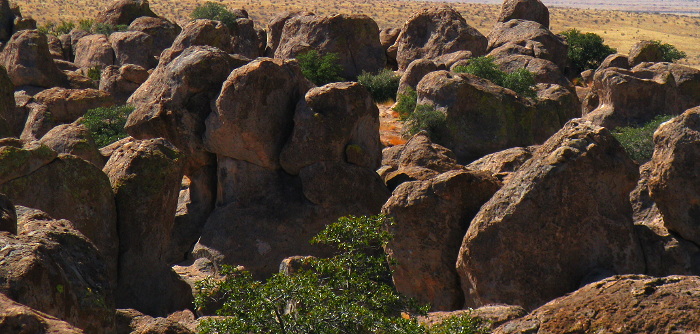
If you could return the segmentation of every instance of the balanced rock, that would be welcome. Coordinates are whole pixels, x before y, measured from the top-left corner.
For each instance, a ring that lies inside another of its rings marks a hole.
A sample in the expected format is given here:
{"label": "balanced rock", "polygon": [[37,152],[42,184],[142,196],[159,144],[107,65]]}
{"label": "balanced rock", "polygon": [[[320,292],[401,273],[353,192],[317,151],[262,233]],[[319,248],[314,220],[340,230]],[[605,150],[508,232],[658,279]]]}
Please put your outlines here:
{"label": "balanced rock", "polygon": [[134,20],[128,27],[128,31],[137,31],[145,33],[151,36],[153,40],[153,51],[155,56],[159,56],[163,50],[170,47],[182,30],[178,25],[163,18],[155,17],[143,16]]}
{"label": "balanced rock", "polygon": [[115,54],[107,36],[102,34],[95,34],[83,37],[78,40],[74,50],[75,58],[75,63],[78,67],[87,68],[91,68],[96,67],[103,68],[107,66],[115,64]]}
{"label": "balanced rock", "polygon": [[188,48],[194,46],[208,46],[213,47],[230,54],[234,52],[231,35],[227,26],[219,21],[215,21],[203,19],[198,19],[190,22],[185,26],[169,48],[160,54],[159,64],[166,65],[176,58]]}
{"label": "balanced rock", "polygon": [[0,54],[0,64],[5,67],[10,78],[15,86],[22,86],[27,85],[48,88],[58,86],[64,87],[68,85],[68,81],[65,75],[56,66],[50,53],[46,36],[36,30],[25,30],[13,35]]}
{"label": "balanced rock", "polygon": [[546,28],[549,28],[549,9],[539,0],[506,0],[502,5],[500,13],[497,22],[506,22],[513,19],[518,19],[532,21],[539,23]]}
{"label": "balanced rock", "polygon": [[632,67],[644,62],[663,62],[663,53],[661,49],[659,44],[651,41],[640,41],[634,45],[630,51],[629,58],[629,66]]}
{"label": "balanced rock", "polygon": [[73,123],[60,125],[52,129],[40,139],[40,143],[59,153],[70,154],[81,158],[91,163],[100,169],[104,166],[105,161],[100,152],[89,131],[84,125],[78,121]]}
{"label": "balanced rock", "polygon": [[112,25],[128,25],[138,18],[143,16],[156,17],[158,16],[150,9],[148,0],[116,0],[104,10],[97,14],[96,22]]}
{"label": "balanced rock", "polygon": [[488,35],[488,52],[492,54],[497,53],[497,49],[504,48],[515,49],[517,53],[548,60],[554,63],[562,70],[566,67],[568,60],[568,46],[563,38],[554,34],[545,26],[537,22],[518,19],[513,19],[506,22],[501,22],[497,23]]}
{"label": "balanced rock", "polygon": [[129,31],[125,32],[115,32],[109,36],[109,41],[114,52],[115,58],[114,64],[119,66],[129,64],[137,65],[148,69],[153,68],[157,65],[156,58],[160,53],[154,46],[155,41],[152,36],[142,32],[136,31]]}

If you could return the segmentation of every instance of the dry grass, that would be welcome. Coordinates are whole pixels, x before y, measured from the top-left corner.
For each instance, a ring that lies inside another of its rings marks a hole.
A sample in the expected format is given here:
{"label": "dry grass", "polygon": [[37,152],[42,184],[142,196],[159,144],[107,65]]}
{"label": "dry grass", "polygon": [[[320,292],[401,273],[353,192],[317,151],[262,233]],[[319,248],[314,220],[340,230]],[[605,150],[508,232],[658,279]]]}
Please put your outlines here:
{"label": "dry grass", "polygon": [[[552,31],[558,32],[571,28],[576,28],[582,31],[600,34],[608,43],[622,53],[627,53],[635,42],[645,39],[654,39],[673,44],[688,54],[688,59],[681,62],[700,68],[700,17],[681,16],[668,14],[634,13],[619,11],[550,7]],[[339,13],[348,14],[352,13],[365,14],[375,19],[381,27],[400,27],[412,13],[425,6],[436,4],[416,1],[380,0],[361,0],[355,1],[333,0],[219,0],[231,8],[245,8],[257,23],[264,26],[268,20],[278,14],[288,11],[309,11],[324,15]],[[37,19],[40,24],[47,21],[76,20],[94,17],[98,11],[106,6],[107,1],[89,0],[68,1],[64,0],[15,0],[20,6],[23,12]],[[500,6],[468,3],[451,3],[467,20],[473,26],[485,34],[491,29],[498,13]],[[185,22],[193,7],[205,1],[187,0],[151,0],[151,8],[160,15],[180,23]]]}

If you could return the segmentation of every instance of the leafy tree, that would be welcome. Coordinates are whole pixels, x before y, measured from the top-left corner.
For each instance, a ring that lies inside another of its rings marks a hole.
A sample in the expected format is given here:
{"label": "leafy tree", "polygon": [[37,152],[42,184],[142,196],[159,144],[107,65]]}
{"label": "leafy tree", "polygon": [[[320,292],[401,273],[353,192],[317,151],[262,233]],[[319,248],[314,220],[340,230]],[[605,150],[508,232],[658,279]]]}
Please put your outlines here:
{"label": "leafy tree", "polygon": [[574,76],[579,76],[582,71],[598,68],[604,59],[609,55],[617,52],[615,49],[605,44],[603,38],[594,33],[583,33],[576,29],[570,29],[561,33],[566,39],[568,43],[568,57],[570,61],[570,65]]}
{"label": "leafy tree", "polygon": [[219,21],[226,25],[230,31],[236,31],[237,27],[236,20],[241,18],[232,12],[225,6],[221,4],[213,2],[207,2],[197,6],[192,12],[190,16],[193,19],[207,19]]}
{"label": "leafy tree", "polygon": [[102,107],[88,110],[80,122],[85,125],[91,133],[98,147],[103,147],[128,136],[124,129],[128,116],[134,109],[132,106],[124,106]]}
{"label": "leafy tree", "polygon": [[397,75],[390,69],[384,69],[376,74],[364,72],[358,77],[358,82],[367,88],[376,102],[384,102],[390,100],[395,100],[399,85],[400,77]]}
{"label": "leafy tree", "polygon": [[668,62],[674,62],[678,60],[683,59],[687,57],[686,53],[677,49],[676,47],[672,45],[667,43],[663,43],[658,40],[650,41],[657,45],[662,53],[663,61]]}
{"label": "leafy tree", "polygon": [[301,68],[303,75],[315,84],[315,85],[320,86],[333,82],[343,81],[343,79],[339,76],[343,69],[338,63],[339,58],[337,54],[333,53],[329,53],[322,55],[316,50],[310,50],[310,51],[297,55],[296,58]]}
{"label": "leafy tree", "polygon": [[507,73],[501,70],[494,62],[493,58],[484,56],[471,59],[466,66],[458,66],[453,70],[458,73],[467,73],[475,75],[488,80],[498,85],[512,90],[522,96],[530,98],[536,98],[536,92],[534,88],[536,82],[532,73],[525,69],[520,69],[512,73]]}
{"label": "leafy tree", "polygon": [[642,164],[650,160],[653,154],[654,149],[653,134],[661,124],[673,118],[673,116],[665,115],[659,115],[652,120],[640,126],[621,127],[614,130],[613,133],[614,137],[620,142],[630,157],[638,163]]}

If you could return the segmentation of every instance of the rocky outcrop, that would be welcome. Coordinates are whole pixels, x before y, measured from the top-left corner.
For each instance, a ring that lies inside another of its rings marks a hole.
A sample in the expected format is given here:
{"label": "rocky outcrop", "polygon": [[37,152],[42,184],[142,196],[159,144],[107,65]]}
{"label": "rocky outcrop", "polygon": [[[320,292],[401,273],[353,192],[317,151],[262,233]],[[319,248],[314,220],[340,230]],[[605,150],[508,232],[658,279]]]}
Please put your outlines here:
{"label": "rocky outcrop", "polygon": [[537,309],[525,317],[507,323],[494,330],[494,334],[557,333],[571,332],[573,328],[580,333],[601,332],[634,333],[645,333],[656,334],[674,332],[691,332],[700,328],[700,320],[695,316],[700,310],[700,278],[692,276],[672,276],[660,278],[638,275],[625,275],[612,277],[599,282],[589,284],[569,295],[556,299]]}
{"label": "rocky outcrop", "polygon": [[101,23],[112,25],[128,25],[138,18],[143,16],[156,17],[158,16],[150,9],[148,0],[118,0],[113,2],[104,10],[97,14],[95,21]]}
{"label": "rocky outcrop", "polygon": [[537,22],[518,19],[514,19],[506,22],[497,23],[488,35],[488,52],[492,55],[501,53],[512,54],[520,54],[548,60],[557,65],[561,70],[565,69],[568,61],[567,51],[568,46],[563,38],[554,34],[545,26]]}
{"label": "rocky outcrop", "polygon": [[107,36],[99,34],[85,36],[79,39],[74,50],[75,56],[75,60],[74,62],[78,67],[87,68],[99,67],[100,69],[110,65],[115,64],[115,54]]}
{"label": "rocky outcrop", "polygon": [[189,307],[192,301],[192,295],[188,285],[180,280],[165,261],[170,243],[169,239],[173,227],[180,185],[183,175],[184,160],[182,155],[166,141],[162,139],[131,141],[114,151],[104,168],[114,190],[118,217],[119,245],[119,261],[118,284],[116,288],[116,303],[119,308],[134,308],[147,314],[160,316]]}
{"label": "rocky outcrop", "polygon": [[91,163],[100,169],[104,166],[105,162],[88,129],[78,121],[73,123],[60,125],[54,128],[41,138],[40,143],[59,153],[70,154],[81,158]]}
{"label": "rocky outcrop", "polygon": [[518,19],[532,21],[539,23],[546,28],[549,29],[549,9],[539,0],[506,0],[502,5],[500,13],[497,22],[506,22],[513,19]]}
{"label": "rocky outcrop", "polygon": [[494,63],[503,71],[507,73],[512,73],[520,69],[525,69],[529,71],[533,74],[536,83],[556,84],[566,88],[572,91],[574,90],[573,84],[563,74],[558,66],[554,63],[548,60],[525,55],[515,54],[517,55],[504,56],[494,59]]}
{"label": "rocky outcrop", "polygon": [[109,36],[109,42],[114,52],[114,64],[119,66],[129,64],[137,65],[147,69],[154,68],[157,64],[156,58],[161,53],[154,47],[155,41],[152,36],[142,32],[136,31],[128,31],[126,32],[115,32]]}
{"label": "rocky outcrop", "polygon": [[161,52],[172,45],[175,40],[182,30],[178,25],[163,18],[155,17],[143,16],[134,20],[128,27],[128,31],[137,31],[145,33],[152,37],[153,41],[153,56],[160,56]]}
{"label": "rocky outcrop", "polygon": [[437,66],[433,61],[426,59],[416,59],[410,63],[404,72],[399,82],[399,86],[398,90],[397,95],[404,94],[410,89],[415,91],[418,84],[423,77],[429,73],[439,70]]}
{"label": "rocky outcrop", "polygon": [[660,62],[664,61],[663,57],[663,53],[661,49],[659,44],[651,41],[640,41],[634,45],[630,51],[629,58],[629,66],[633,67],[644,62]]}
{"label": "rocky outcrop", "polygon": [[38,333],[46,333],[57,334],[61,333],[70,334],[83,334],[83,331],[57,318],[13,301],[3,294],[0,294],[0,331],[9,334]]}
{"label": "rocky outcrop", "polygon": [[538,147],[534,146],[528,147],[515,147],[487,155],[467,165],[467,168],[474,170],[486,171],[505,183],[513,173],[517,171],[522,165],[532,157],[533,151]]}
{"label": "rocky outcrop", "polygon": [[392,45],[394,45],[401,31],[401,28],[385,28],[380,31],[380,42],[382,47],[385,51],[387,58],[387,67],[388,67],[394,70],[398,70],[398,65],[396,57],[396,51],[395,47],[390,54],[389,50]]}
{"label": "rocky outcrop", "polygon": [[13,35],[0,54],[0,64],[5,67],[10,78],[15,86],[22,86],[27,85],[48,88],[58,86],[66,87],[68,83],[66,76],[57,68],[50,53],[46,36],[36,30],[25,30]]}
{"label": "rocky outcrop", "polygon": [[418,322],[429,327],[439,324],[450,318],[454,317],[467,316],[483,320],[488,323],[481,322],[489,329],[493,329],[511,320],[518,319],[528,314],[525,311],[522,307],[509,305],[489,305],[474,309],[460,310],[448,312],[441,311],[428,313],[426,316],[421,316],[417,317]]}
{"label": "rocky outcrop", "polygon": [[599,67],[594,71],[601,71],[606,68],[615,67],[626,69],[631,69],[629,58],[628,56],[620,54],[611,54],[604,59]]}
{"label": "rocky outcrop", "polygon": [[255,28],[253,20],[246,18],[240,18],[236,19],[235,23],[229,27],[232,38],[231,44],[232,42],[233,53],[249,58],[254,59],[261,56],[260,47],[260,42],[258,39],[258,33]]}
{"label": "rocky outcrop", "polygon": [[226,25],[219,21],[215,21],[202,19],[198,19],[190,22],[185,26],[172,44],[170,48],[166,49],[160,56],[159,63],[163,66],[167,65],[176,58],[188,48],[194,46],[208,46],[213,47],[230,54],[234,52],[230,32]]}
{"label": "rocky outcrop", "polygon": [[265,52],[265,57],[274,57],[275,52],[279,45],[281,39],[284,26],[287,21],[291,18],[297,16],[305,16],[314,15],[313,13],[307,12],[288,12],[281,14],[274,17],[270,20],[267,26],[267,44]]}
{"label": "rocky outcrop", "polygon": [[286,19],[280,36],[279,43],[274,52],[274,58],[290,59],[311,50],[316,50],[320,54],[335,53],[338,57],[338,63],[343,69],[339,76],[349,80],[354,80],[363,72],[377,73],[386,66],[386,56],[379,40],[379,29],[377,23],[369,17],[364,15],[352,15],[338,14],[332,16],[298,15],[292,16]]}
{"label": "rocky outcrop", "polygon": [[443,55],[459,51],[470,51],[474,57],[486,54],[487,39],[479,32],[470,26],[462,16],[453,8],[445,6],[426,8],[412,15],[403,26],[395,44],[391,48],[396,48],[398,65],[399,70],[405,70],[412,61],[423,58],[428,59],[433,59]]}
{"label": "rocky outcrop", "polygon": [[65,220],[55,220],[42,211],[17,206],[18,222],[18,236],[0,233],[0,242],[3,246],[0,252],[0,278],[0,292],[13,300],[65,321],[90,333],[112,333],[114,329],[114,302],[106,266],[92,243],[73,227],[72,222]]}
{"label": "rocky outcrop", "polygon": [[464,238],[457,263],[457,268],[468,307],[495,303],[519,305],[531,310],[552,299],[575,290],[581,285],[613,274],[642,273],[645,268],[642,252],[633,228],[629,195],[637,181],[637,168],[608,130],[578,119],[570,121],[557,133],[535,151],[533,155],[481,209],[472,222]]}
{"label": "rocky outcrop", "polygon": [[128,64],[120,67],[116,66],[109,66],[102,70],[99,87],[99,90],[106,92],[113,97],[116,104],[120,105],[124,105],[132,94],[148,79],[149,75],[148,71],[144,68],[140,66]]}
{"label": "rocky outcrop", "polygon": [[[144,314],[134,309],[119,309],[116,314],[117,322],[117,334],[193,334],[194,332],[184,325],[176,321],[170,319],[170,317],[166,318],[160,317],[155,318]],[[193,314],[191,322],[195,322]]]}
{"label": "rocky outcrop", "polygon": [[25,115],[16,107],[14,95],[14,86],[6,70],[0,66],[0,116],[8,125],[11,135],[17,137],[21,133],[21,129],[24,127]]}

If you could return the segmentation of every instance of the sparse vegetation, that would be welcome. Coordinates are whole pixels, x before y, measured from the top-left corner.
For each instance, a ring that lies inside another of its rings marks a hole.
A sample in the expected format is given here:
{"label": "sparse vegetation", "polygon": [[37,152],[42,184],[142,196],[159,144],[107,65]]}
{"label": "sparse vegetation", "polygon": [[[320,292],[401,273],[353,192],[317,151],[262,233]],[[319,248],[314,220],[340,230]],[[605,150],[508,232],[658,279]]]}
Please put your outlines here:
{"label": "sparse vegetation", "polygon": [[228,27],[230,31],[235,31],[236,27],[236,21],[239,17],[234,13],[229,10],[225,5],[219,3],[211,2],[206,2],[206,3],[199,5],[191,12],[190,17],[193,19],[207,19],[219,21]]}
{"label": "sparse vegetation", "polygon": [[71,21],[65,21],[61,20],[59,24],[52,21],[47,22],[47,23],[38,27],[38,30],[43,33],[58,36],[69,33],[75,27],[75,23]]}
{"label": "sparse vegetation", "polygon": [[409,137],[414,135],[421,131],[426,131],[430,138],[434,141],[440,143],[446,127],[446,113],[436,110],[434,106],[426,104],[418,104],[413,111],[403,119],[404,123],[404,133]]}
{"label": "sparse vegetation", "polygon": [[103,107],[88,110],[82,119],[81,123],[85,125],[91,133],[98,147],[103,147],[128,136],[124,129],[128,116],[134,109],[134,107],[122,105],[123,106]]}
{"label": "sparse vegetation", "polygon": [[472,317],[467,314],[448,318],[442,322],[432,326],[428,330],[428,334],[485,334],[489,332],[487,329],[488,322],[485,321],[479,318]]}
{"label": "sparse vegetation", "polygon": [[674,62],[682,59],[687,58],[687,54],[684,52],[679,50],[673,45],[667,43],[663,43],[658,40],[651,41],[651,42],[658,45],[661,51],[663,56],[663,60],[666,62]]}
{"label": "sparse vegetation", "polygon": [[598,68],[604,59],[609,55],[617,52],[617,50],[605,44],[603,38],[594,33],[583,33],[576,29],[569,29],[561,33],[566,39],[569,46],[568,51],[568,55],[573,76],[578,77],[582,71]]}
{"label": "sparse vegetation", "polygon": [[96,22],[92,19],[83,19],[78,22],[78,28],[91,34],[103,34],[108,36],[115,32],[125,31],[128,29],[128,25],[113,25],[102,23]]}
{"label": "sparse vegetation", "polygon": [[87,74],[88,77],[94,81],[95,81],[99,82],[101,78],[101,68],[98,66],[94,67],[92,67],[88,69]]}
{"label": "sparse vegetation", "polygon": [[305,77],[312,81],[315,85],[320,86],[333,82],[344,81],[340,76],[342,68],[338,63],[338,55],[334,53],[329,53],[322,55],[317,50],[311,50],[304,53],[297,55],[296,59],[297,59]]}
{"label": "sparse vegetation", "polygon": [[417,92],[409,87],[403,93],[398,95],[396,104],[393,108],[399,115],[400,119],[404,120],[415,110],[417,102]]}
{"label": "sparse vegetation", "polygon": [[478,57],[470,60],[466,66],[459,66],[454,69],[456,73],[467,73],[475,75],[488,80],[495,84],[512,90],[522,96],[530,98],[536,98],[536,92],[534,88],[536,82],[532,73],[525,69],[520,69],[512,73],[507,73],[503,71],[496,65],[491,57]]}
{"label": "sparse vegetation", "polygon": [[639,126],[622,127],[614,130],[613,134],[617,140],[621,143],[628,155],[640,165],[650,160],[653,154],[654,149],[653,134],[661,124],[673,118],[673,116],[665,115],[659,115],[649,122]]}
{"label": "sparse vegetation", "polygon": [[367,88],[375,101],[379,103],[391,100],[395,100],[399,85],[400,77],[391,70],[389,69],[384,69],[376,74],[364,72],[358,77],[358,82]]}

